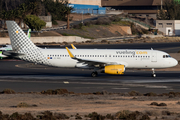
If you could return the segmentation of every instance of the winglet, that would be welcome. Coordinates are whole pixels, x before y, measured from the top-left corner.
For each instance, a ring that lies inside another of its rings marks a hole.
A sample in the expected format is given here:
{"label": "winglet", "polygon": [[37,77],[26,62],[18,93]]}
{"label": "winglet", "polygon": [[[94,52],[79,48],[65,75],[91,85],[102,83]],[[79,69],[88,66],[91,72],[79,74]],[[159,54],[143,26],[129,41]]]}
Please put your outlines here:
{"label": "winglet", "polygon": [[69,55],[71,58],[75,58],[73,54],[72,54],[68,48],[67,46],[66,49],[68,51]]}
{"label": "winglet", "polygon": [[71,45],[73,49],[77,49],[72,43]]}

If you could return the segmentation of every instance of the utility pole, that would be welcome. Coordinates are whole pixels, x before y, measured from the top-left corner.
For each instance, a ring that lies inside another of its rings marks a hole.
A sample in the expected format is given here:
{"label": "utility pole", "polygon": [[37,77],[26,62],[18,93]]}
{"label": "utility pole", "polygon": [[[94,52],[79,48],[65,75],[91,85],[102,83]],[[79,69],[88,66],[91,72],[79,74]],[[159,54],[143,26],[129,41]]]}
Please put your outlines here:
{"label": "utility pole", "polygon": [[82,25],[83,23],[83,9],[82,11]]}
{"label": "utility pole", "polygon": [[162,9],[163,1],[161,0],[161,11]]}

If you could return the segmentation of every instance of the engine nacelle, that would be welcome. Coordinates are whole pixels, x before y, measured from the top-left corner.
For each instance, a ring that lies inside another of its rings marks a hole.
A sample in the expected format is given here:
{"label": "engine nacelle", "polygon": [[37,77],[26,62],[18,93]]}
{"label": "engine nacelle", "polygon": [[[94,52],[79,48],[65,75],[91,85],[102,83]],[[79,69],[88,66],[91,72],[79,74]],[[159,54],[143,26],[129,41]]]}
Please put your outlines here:
{"label": "engine nacelle", "polygon": [[110,66],[105,66],[104,71],[104,73],[109,74],[116,74],[116,75],[120,74],[124,74],[125,70],[125,66],[123,65],[108,65]]}

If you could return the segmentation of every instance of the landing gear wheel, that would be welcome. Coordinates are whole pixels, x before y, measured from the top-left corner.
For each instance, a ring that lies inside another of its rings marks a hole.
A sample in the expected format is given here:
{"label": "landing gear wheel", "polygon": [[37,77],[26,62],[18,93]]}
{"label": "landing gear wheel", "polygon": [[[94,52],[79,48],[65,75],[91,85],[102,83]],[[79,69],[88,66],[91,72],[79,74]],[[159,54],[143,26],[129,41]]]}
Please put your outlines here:
{"label": "landing gear wheel", "polygon": [[152,70],[152,77],[156,77],[155,71],[153,67]]}
{"label": "landing gear wheel", "polygon": [[92,72],[91,75],[93,77],[97,77],[98,73],[99,72],[94,71],[96,72]]}
{"label": "landing gear wheel", "polygon": [[152,77],[156,77],[156,76],[155,72],[153,75],[152,73]]}

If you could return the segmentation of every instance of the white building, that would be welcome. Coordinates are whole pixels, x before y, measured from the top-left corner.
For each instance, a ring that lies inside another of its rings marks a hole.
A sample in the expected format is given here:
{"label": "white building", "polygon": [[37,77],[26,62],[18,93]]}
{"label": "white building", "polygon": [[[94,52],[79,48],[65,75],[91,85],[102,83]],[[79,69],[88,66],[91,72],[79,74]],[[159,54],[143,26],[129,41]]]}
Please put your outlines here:
{"label": "white building", "polygon": [[169,36],[173,35],[180,36],[180,20],[156,20],[156,30],[157,28],[159,32],[160,31],[164,33],[164,35],[169,35]]}

